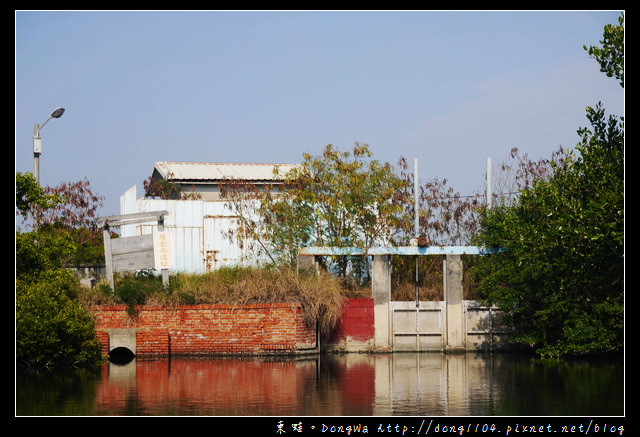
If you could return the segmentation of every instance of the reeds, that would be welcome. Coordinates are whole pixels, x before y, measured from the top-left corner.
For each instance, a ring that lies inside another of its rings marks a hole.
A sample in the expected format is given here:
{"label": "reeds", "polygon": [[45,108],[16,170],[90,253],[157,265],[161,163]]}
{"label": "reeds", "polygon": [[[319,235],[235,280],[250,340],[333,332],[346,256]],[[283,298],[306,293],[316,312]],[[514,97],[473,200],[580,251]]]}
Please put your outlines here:
{"label": "reeds", "polygon": [[[144,305],[224,304],[240,305],[251,303],[287,302],[302,304],[305,322],[311,326],[317,323],[320,333],[324,335],[329,333],[339,318],[344,298],[349,297],[371,297],[370,288],[357,290],[344,286],[340,280],[326,273],[315,275],[299,274],[295,271],[245,267],[226,267],[204,274],[191,274],[181,273],[171,276],[168,289],[164,289],[159,278],[140,277],[140,290],[144,290]],[[109,293],[94,291],[86,291],[83,299],[86,304],[117,304],[119,293],[119,282],[116,280],[116,291]],[[154,281],[155,287],[149,287],[149,281]]]}
{"label": "reeds", "polygon": [[[210,304],[237,304],[279,302],[301,303],[304,309],[305,321],[309,324],[317,323],[321,332],[326,333],[334,326],[339,317],[344,295],[344,291],[338,280],[327,275],[298,275],[295,271],[234,267],[221,269],[201,275],[178,274],[173,279],[172,292],[164,297],[176,299],[176,303]],[[170,303],[166,301],[158,303]]]}

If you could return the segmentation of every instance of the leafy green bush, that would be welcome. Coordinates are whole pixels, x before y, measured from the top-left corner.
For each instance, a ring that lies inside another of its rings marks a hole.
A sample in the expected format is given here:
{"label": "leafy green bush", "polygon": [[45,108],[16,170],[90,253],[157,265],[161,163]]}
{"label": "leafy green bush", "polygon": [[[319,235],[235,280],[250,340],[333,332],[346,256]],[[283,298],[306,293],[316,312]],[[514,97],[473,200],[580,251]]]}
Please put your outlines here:
{"label": "leafy green bush", "polygon": [[135,314],[135,306],[144,304],[149,296],[155,293],[163,292],[163,285],[160,277],[154,275],[152,271],[145,270],[132,274],[127,274],[119,279],[115,288],[115,293],[118,298],[128,305],[128,311],[131,315]]}
{"label": "leafy green bush", "polygon": [[36,367],[55,367],[88,366],[97,364],[103,361],[101,345],[96,336],[94,320],[88,310],[77,301],[77,291],[78,283],[69,272],[62,270],[51,270],[41,275],[37,281],[26,281],[19,278],[16,282],[16,359],[20,362]]}
{"label": "leafy green bush", "polygon": [[26,233],[16,232],[16,278],[25,279],[36,277],[43,272],[49,270],[62,268],[64,260],[74,252],[76,247],[74,241],[68,238],[68,234],[60,232],[52,232],[52,226],[48,225],[43,225],[36,231]]}
{"label": "leafy green bush", "polygon": [[519,333],[515,340],[533,347],[543,356],[560,356],[601,352],[622,348],[624,341],[624,132],[622,123],[614,117],[606,118],[600,105],[586,110],[593,130],[581,129],[582,142],[576,146],[577,153],[567,153],[564,161],[554,163],[554,174],[547,180],[539,180],[528,190],[523,191],[514,206],[495,208],[486,212],[483,223],[482,242],[485,246],[505,248],[505,253],[480,258],[474,271],[487,299],[498,304],[513,316],[513,323]]}
{"label": "leafy green bush", "polygon": [[[505,248],[504,254],[481,258],[473,271],[486,298],[508,311],[519,334],[515,340],[535,348],[540,355],[553,357],[621,350],[624,346],[624,247],[625,137],[623,117],[607,116],[599,102],[595,107],[585,108],[591,127],[577,129],[581,139],[574,152],[568,152],[559,160],[551,160],[553,173],[549,178],[537,180],[530,188],[523,191],[515,204],[486,211],[483,217],[481,244]],[[620,86],[624,89],[624,15],[620,14],[618,26],[605,25],[602,47],[583,47],[601,65],[601,71],[620,80]]]}

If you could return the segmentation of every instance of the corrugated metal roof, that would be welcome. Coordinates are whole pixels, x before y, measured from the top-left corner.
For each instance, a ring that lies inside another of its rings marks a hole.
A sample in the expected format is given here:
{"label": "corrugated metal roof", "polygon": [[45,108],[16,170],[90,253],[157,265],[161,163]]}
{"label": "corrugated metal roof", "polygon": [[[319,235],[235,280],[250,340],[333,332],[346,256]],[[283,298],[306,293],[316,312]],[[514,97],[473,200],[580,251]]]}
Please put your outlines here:
{"label": "corrugated metal roof", "polygon": [[282,176],[298,166],[295,164],[273,164],[229,163],[204,163],[182,162],[155,162],[155,170],[165,179],[171,181],[211,181],[229,179],[274,181],[274,177],[273,173],[276,166]]}

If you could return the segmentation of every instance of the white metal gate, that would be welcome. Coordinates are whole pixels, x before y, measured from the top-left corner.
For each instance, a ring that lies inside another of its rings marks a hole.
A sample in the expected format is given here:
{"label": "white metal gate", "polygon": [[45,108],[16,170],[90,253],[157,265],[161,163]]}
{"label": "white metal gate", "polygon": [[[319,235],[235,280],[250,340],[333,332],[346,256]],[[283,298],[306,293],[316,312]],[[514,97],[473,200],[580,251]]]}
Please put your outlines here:
{"label": "white metal gate", "polygon": [[442,350],[445,344],[444,331],[445,322],[444,317],[445,301],[421,301],[417,307],[416,302],[400,301],[390,301],[391,315],[392,343],[394,351],[421,351]]}
{"label": "white metal gate", "polygon": [[[403,301],[390,301],[392,341],[393,351],[409,351],[413,352],[432,351],[440,351],[446,349],[446,320],[445,301],[421,301],[417,307],[415,302]],[[508,337],[514,333],[505,321],[503,312],[494,307],[481,306],[477,301],[462,300],[464,337],[463,345],[466,350],[493,350],[500,349],[506,346]]]}
{"label": "white metal gate", "polygon": [[481,305],[476,301],[463,301],[463,309],[465,317],[466,344],[467,349],[480,350],[488,350],[499,349],[505,346],[509,337],[513,335],[513,331],[510,327],[505,316],[504,312],[495,307]]}

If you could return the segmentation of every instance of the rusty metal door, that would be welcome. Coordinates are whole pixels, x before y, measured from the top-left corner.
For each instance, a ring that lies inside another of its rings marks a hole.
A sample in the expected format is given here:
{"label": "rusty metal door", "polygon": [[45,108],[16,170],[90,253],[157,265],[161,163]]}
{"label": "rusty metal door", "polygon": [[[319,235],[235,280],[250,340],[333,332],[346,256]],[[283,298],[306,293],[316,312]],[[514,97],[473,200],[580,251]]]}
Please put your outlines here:
{"label": "rusty metal door", "polygon": [[243,251],[240,245],[226,237],[229,231],[237,229],[237,218],[232,216],[205,216],[203,230],[203,250],[205,270],[209,271],[217,269],[223,266],[233,266],[242,263],[244,259],[243,255]]}

